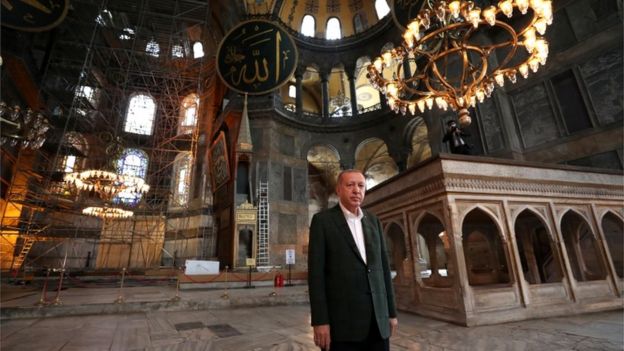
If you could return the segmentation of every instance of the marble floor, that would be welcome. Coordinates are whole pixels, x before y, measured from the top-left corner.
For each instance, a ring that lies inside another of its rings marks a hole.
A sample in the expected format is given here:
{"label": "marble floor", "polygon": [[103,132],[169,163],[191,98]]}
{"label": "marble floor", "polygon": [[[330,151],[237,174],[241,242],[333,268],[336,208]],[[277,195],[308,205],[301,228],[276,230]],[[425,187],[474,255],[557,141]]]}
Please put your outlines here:
{"label": "marble floor", "polygon": [[[276,351],[315,350],[309,325],[309,307],[305,305],[221,309],[198,311],[159,312],[28,319],[3,320],[0,325],[0,347],[3,351],[22,350],[63,350],[153,350]],[[400,325],[398,334],[391,338],[391,350],[606,350],[623,350],[624,314],[620,311],[607,312],[468,328],[404,313],[399,314]]]}

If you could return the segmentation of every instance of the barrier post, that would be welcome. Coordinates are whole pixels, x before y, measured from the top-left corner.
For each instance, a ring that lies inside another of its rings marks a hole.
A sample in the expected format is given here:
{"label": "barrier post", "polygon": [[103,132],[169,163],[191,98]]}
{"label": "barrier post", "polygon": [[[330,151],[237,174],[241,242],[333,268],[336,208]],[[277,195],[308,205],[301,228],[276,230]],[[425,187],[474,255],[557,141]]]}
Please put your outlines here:
{"label": "barrier post", "polygon": [[65,269],[64,268],[60,268],[59,270],[60,272],[59,285],[58,283],[57,293],[55,299],[53,303],[55,305],[62,305],[62,302],[60,296],[60,292],[62,288],[63,278]]}
{"label": "barrier post", "polygon": [[179,291],[180,285],[180,274],[182,274],[182,268],[180,268],[180,272],[177,273],[176,280],[176,291],[175,296],[170,300],[173,301],[179,301],[180,299]]}
{"label": "barrier post", "polygon": [[268,295],[272,297],[277,296],[277,278],[276,271],[277,270],[273,269],[273,289],[271,293]]}
{"label": "barrier post", "polygon": [[113,302],[115,303],[118,304],[124,303],[125,301],[123,294],[123,289],[125,276],[126,268],[124,268],[126,267],[122,268],[122,275],[120,283],[120,287],[117,299]]}
{"label": "barrier post", "polygon": [[225,268],[225,287],[224,292],[221,296],[222,299],[229,299],[228,290],[228,272],[229,266],[226,265]]}
{"label": "barrier post", "polygon": [[48,268],[47,271],[46,277],[44,282],[40,298],[38,302],[34,304],[37,306],[43,306],[47,304],[46,298],[48,282],[51,270],[52,269]]}

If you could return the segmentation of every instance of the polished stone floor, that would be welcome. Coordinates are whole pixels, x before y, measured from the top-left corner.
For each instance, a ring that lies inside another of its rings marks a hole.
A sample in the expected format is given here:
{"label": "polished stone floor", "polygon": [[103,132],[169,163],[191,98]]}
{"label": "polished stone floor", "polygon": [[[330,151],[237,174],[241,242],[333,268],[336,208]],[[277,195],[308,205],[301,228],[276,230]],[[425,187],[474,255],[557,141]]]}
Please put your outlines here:
{"label": "polished stone floor", "polygon": [[[266,351],[315,350],[309,325],[309,307],[305,305],[219,309],[198,311],[156,312],[30,319],[3,320],[0,325],[1,338],[0,349],[4,351],[21,350],[63,350],[173,350]],[[391,350],[611,350],[623,350],[624,314],[620,311],[607,312],[468,328],[404,313],[399,314],[400,325],[398,334],[391,339]]]}

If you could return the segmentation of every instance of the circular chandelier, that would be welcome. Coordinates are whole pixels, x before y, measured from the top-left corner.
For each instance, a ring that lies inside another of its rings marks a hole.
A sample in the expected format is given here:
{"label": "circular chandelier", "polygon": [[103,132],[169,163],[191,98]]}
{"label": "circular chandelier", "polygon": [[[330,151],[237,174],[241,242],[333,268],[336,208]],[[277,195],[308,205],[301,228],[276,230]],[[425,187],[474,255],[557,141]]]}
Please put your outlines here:
{"label": "circular chandelier", "polygon": [[121,175],[113,172],[102,170],[87,170],[80,172],[67,173],[64,178],[65,182],[74,186],[80,191],[92,191],[98,194],[104,200],[110,200],[121,193],[141,196],[149,191],[149,185],[145,184],[145,180],[139,177],[128,175]]}
{"label": "circular chandelier", "polygon": [[373,86],[385,94],[389,107],[397,113],[405,115],[408,110],[414,116],[417,108],[422,113],[434,106],[446,111],[449,107],[458,113],[460,125],[466,126],[472,123],[468,109],[490,96],[496,85],[503,87],[506,80],[515,83],[518,73],[524,78],[528,77],[530,71],[535,72],[545,63],[548,55],[548,42],[542,37],[553,18],[551,0],[501,0],[494,6],[489,6],[482,9],[470,1],[428,1],[425,6],[411,22],[404,33],[402,45],[383,53],[368,66],[368,78]]}
{"label": "circular chandelier", "polygon": [[112,218],[113,219],[119,219],[128,218],[133,216],[133,211],[125,210],[119,208],[111,207],[107,207],[94,206],[90,207],[87,207],[82,210],[82,213],[88,215],[106,219]]}

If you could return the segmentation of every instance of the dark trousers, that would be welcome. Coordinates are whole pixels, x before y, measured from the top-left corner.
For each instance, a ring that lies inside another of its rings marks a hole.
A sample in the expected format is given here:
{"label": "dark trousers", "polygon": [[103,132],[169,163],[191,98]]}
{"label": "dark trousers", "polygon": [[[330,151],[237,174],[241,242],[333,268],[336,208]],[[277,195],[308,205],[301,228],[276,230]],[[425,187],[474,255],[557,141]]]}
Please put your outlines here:
{"label": "dark trousers", "polygon": [[357,342],[353,342],[331,341],[330,348],[331,351],[389,351],[389,338],[383,339],[380,334],[376,321],[372,321],[368,336],[365,340]]}

